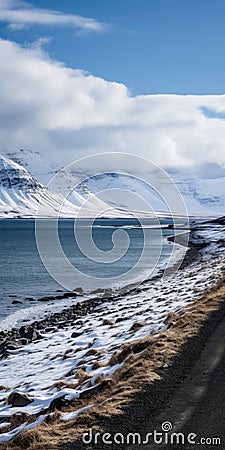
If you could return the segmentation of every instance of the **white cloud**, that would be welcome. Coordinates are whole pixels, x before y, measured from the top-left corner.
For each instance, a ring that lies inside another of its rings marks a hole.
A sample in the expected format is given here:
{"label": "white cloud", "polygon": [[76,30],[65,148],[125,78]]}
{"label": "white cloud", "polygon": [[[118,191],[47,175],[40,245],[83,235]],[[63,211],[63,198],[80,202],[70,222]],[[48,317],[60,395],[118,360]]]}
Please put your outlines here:
{"label": "white cloud", "polygon": [[66,14],[56,10],[43,9],[34,7],[32,7],[29,3],[18,0],[1,0],[0,5],[0,21],[8,23],[11,29],[21,29],[28,26],[34,25],[57,26],[71,26],[81,31],[86,32],[92,31],[95,32],[100,32],[106,30],[108,26],[92,18],[88,18],[72,14]]}
{"label": "white cloud", "polygon": [[[132,97],[125,85],[109,82],[81,71],[71,69],[58,62],[52,60],[37,48],[23,48],[10,41],[0,40],[0,148],[12,150],[24,147],[39,151],[57,164],[62,165],[80,157],[97,152],[114,151],[124,151],[144,156],[163,166],[193,166],[198,164],[213,163],[225,165],[225,123],[223,116],[225,109],[225,95],[192,96],[170,95],[149,95]],[[211,117],[203,111],[211,111]]]}

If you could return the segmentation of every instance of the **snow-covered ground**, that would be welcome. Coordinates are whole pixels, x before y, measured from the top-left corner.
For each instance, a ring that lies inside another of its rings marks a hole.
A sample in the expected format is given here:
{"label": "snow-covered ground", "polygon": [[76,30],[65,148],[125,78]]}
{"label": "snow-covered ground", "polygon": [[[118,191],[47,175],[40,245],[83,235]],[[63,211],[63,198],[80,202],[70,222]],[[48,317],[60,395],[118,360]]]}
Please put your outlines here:
{"label": "snow-covered ground", "polygon": [[[93,312],[88,314],[60,330],[56,328],[51,331],[42,333],[42,339],[10,351],[10,355],[2,362],[0,385],[5,386],[0,392],[0,420],[3,424],[1,430],[0,442],[6,442],[18,433],[32,426],[25,424],[17,429],[9,431],[6,424],[10,422],[10,416],[23,412],[32,415],[39,414],[38,423],[46,418],[46,410],[56,398],[62,397],[68,401],[78,397],[97,384],[100,376],[107,378],[112,376],[124,363],[126,356],[119,364],[113,356],[125,344],[129,344],[150,335],[153,331],[159,332],[167,327],[165,320],[169,313],[181,311],[184,306],[191,303],[220,279],[223,266],[223,255],[224,247],[220,244],[224,237],[223,226],[217,225],[203,227],[195,233],[195,240],[199,242],[206,238],[211,242],[200,261],[193,264],[180,271],[171,279],[164,282],[160,279],[144,283],[139,291],[115,298],[113,302],[105,302],[95,308]],[[25,406],[14,407],[6,402],[11,392],[16,392],[29,395],[32,402]],[[69,420],[77,415],[79,411],[61,414],[62,420]],[[70,387],[65,386],[70,382]]]}

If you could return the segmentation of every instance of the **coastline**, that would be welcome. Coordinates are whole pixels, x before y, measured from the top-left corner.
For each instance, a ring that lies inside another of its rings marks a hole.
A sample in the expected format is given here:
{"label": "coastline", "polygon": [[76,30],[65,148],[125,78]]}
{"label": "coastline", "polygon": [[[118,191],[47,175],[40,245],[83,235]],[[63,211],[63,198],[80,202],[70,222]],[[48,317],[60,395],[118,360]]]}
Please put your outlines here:
{"label": "coastline", "polygon": [[[68,422],[65,426],[60,420],[47,418],[50,424],[42,425],[15,438],[14,443],[8,443],[7,449],[22,448],[21,443],[25,438],[26,448],[66,449],[83,448],[81,442],[66,445],[61,442],[74,440],[76,434],[87,428],[89,424],[101,423],[101,426],[111,427],[113,423],[122,423],[125,416],[125,423],[129,408],[133,417],[135,412],[140,416],[144,415],[152,404],[153,410],[158,412],[163,401],[163,380],[168,377],[177,357],[181,357],[180,351],[182,347],[182,354],[185,354],[184,348],[188,339],[192,339],[193,334],[197,333],[211,312],[218,309],[223,300],[221,297],[217,297],[216,293],[224,284],[224,274],[216,280],[211,280],[213,286],[206,288],[202,295],[190,300],[189,304],[184,305],[178,310],[167,314],[165,318],[165,327],[160,330],[154,330],[149,334],[132,341],[130,346],[121,348],[121,352],[114,352],[114,364],[120,364],[123,360],[123,365],[117,368],[116,372],[99,382],[97,388],[93,387],[83,398],[66,406],[62,405],[62,411],[68,414],[73,411],[75,406],[82,412],[94,399],[95,407],[73,419],[72,423]],[[140,398],[146,395],[146,386],[151,392],[149,405],[142,405]],[[177,374],[173,373],[175,391],[179,384],[180,368]],[[31,446],[32,436],[39,436],[40,442],[35,447]],[[57,438],[51,442],[46,439],[51,431]],[[199,247],[193,246],[195,257],[202,246],[202,242]],[[99,306],[107,300],[102,298],[94,307],[92,311]],[[131,404],[126,409],[126,415],[121,414],[123,409],[126,404]],[[138,406],[132,410],[133,401],[134,397]],[[193,276],[195,277],[196,264],[193,264]],[[215,296],[213,302],[209,300],[212,294]],[[110,416],[110,420],[105,421],[104,416]],[[103,448],[102,444],[101,447],[90,447],[93,448]],[[151,418],[155,415],[151,412]],[[183,363],[185,367],[188,365]]]}
{"label": "coastline", "polygon": [[[22,274],[21,278],[25,272],[24,282],[20,284],[20,278],[17,280],[17,265],[14,267],[15,262],[11,268],[16,275],[12,284],[7,278],[7,269],[2,278],[6,277],[6,282],[1,291],[2,295],[2,308],[0,316],[0,339],[4,337],[5,333],[21,326],[39,322],[46,318],[70,308],[78,301],[103,297],[117,297],[127,292],[140,285],[141,281],[135,276],[113,286],[104,287],[100,285],[91,287],[80,282],[75,275],[73,290],[68,292],[64,288],[51,282],[52,279],[43,266],[41,271],[42,264],[40,260],[39,254],[36,254],[39,264],[35,261],[31,263],[33,272],[35,273],[38,281],[40,275],[40,287],[35,281],[35,276],[26,276],[26,268],[27,260],[25,260],[25,265],[21,265]],[[160,277],[166,263],[169,259],[169,255],[172,247],[165,234],[164,241],[165,246],[165,251],[151,274],[152,262],[150,264],[149,276],[146,272],[148,279],[154,280]],[[26,233],[27,222],[25,219],[21,228],[21,239],[27,240]],[[181,246],[177,245],[173,257],[173,263],[181,258],[180,250]],[[32,245],[27,247],[33,253],[33,247],[36,243],[31,229],[32,239]],[[148,258],[143,265],[143,267],[148,267]],[[5,243],[11,235],[11,231],[9,236],[5,235]],[[13,259],[16,261],[20,259],[19,255]],[[15,241],[15,248],[20,246]],[[8,221],[10,227],[13,221]],[[138,249],[141,244],[138,239]],[[67,227],[64,234],[68,234]],[[104,278],[106,274],[100,274]],[[15,230],[13,226],[13,236]],[[103,227],[98,226],[99,230]],[[103,229],[108,228],[104,225]],[[15,288],[18,284],[18,288]]]}
{"label": "coastline", "polygon": [[[37,299],[38,302],[47,302],[76,299],[77,303],[67,306],[62,307],[59,311],[50,311],[42,317],[37,319],[23,320],[10,328],[0,329],[0,357],[4,357],[4,349],[1,344],[5,339],[14,340],[19,340],[24,337],[24,332],[27,336],[28,343],[39,338],[39,332],[47,328],[56,326],[63,329],[68,324],[90,312],[103,303],[112,302],[117,298],[124,297],[128,294],[133,292],[138,295],[146,286],[150,282],[154,282],[161,279],[163,269],[159,269],[158,273],[149,279],[145,280],[141,283],[137,283],[119,288],[118,290],[104,289],[99,289],[88,294],[84,293],[81,288],[77,288],[74,292],[64,292],[60,293],[55,296],[51,295]],[[198,259],[200,250],[209,244],[203,243],[197,243],[191,240],[188,242],[188,249],[179,268],[181,270],[193,263]],[[186,239],[183,240],[183,234],[176,236],[176,244],[182,247],[186,245]],[[165,239],[170,242],[174,242],[174,236],[169,236]],[[170,269],[176,268],[176,262],[175,265],[171,265]]]}
{"label": "coastline", "polygon": [[[219,403],[224,396],[224,383],[223,379],[225,364],[225,274],[224,278],[213,291],[213,295],[218,298],[209,310],[202,312],[201,304],[192,312],[184,323],[188,330],[189,319],[194,317],[193,332],[187,334],[181,346],[178,345],[177,351],[166,368],[161,367],[156,371],[161,377],[152,383],[146,383],[141,390],[134,395],[130,403],[123,408],[123,414],[101,419],[99,429],[102,435],[109,432],[112,437],[119,431],[126,435],[137,432],[144,438],[154,430],[162,431],[161,426],[166,421],[172,423],[174,432],[182,432],[185,436],[189,433],[194,433],[199,437],[219,437],[223,446],[225,441],[224,418],[223,404]],[[70,444],[57,447],[61,450],[88,449],[105,450],[109,448],[120,450],[120,445],[104,445],[100,438],[98,444],[92,443],[91,448],[85,444],[79,439]],[[140,449],[149,448],[153,449],[162,448],[179,450],[182,444],[168,444],[151,446],[141,445],[123,446],[130,450],[134,448]],[[213,448],[199,442],[197,448]],[[196,448],[187,444],[181,447],[187,449]],[[216,395],[216,385],[218,381],[217,390],[221,395],[220,399]],[[215,415],[215,409],[220,411],[221,416]],[[201,323],[195,321],[201,316]],[[206,295],[210,298],[210,292]],[[208,300],[204,298],[203,302]]]}

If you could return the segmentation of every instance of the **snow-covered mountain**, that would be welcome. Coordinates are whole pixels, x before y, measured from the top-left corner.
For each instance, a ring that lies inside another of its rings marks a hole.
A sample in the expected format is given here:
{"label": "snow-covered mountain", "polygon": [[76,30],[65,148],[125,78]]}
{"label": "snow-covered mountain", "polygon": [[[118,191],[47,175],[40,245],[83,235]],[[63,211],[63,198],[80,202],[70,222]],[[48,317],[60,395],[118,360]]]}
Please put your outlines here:
{"label": "snow-covered mountain", "polygon": [[[39,153],[21,149],[15,152],[5,153],[7,157],[11,157],[14,162],[7,160],[8,167],[6,171],[6,162],[1,162],[0,183],[0,215],[11,215],[16,213],[22,215],[34,215],[39,201],[52,204],[52,197],[54,205],[53,210],[57,209],[60,195],[67,191],[67,187],[78,183],[76,189],[71,191],[67,199],[65,215],[73,216],[77,214],[81,205],[87,202],[83,210],[86,216],[96,216],[100,210],[100,215],[117,216],[127,216],[127,210],[135,209],[132,200],[128,199],[125,190],[138,195],[144,202],[148,202],[154,211],[167,212],[166,205],[155,191],[137,178],[113,173],[112,169],[106,173],[90,177],[88,173],[78,174],[62,172],[62,175],[58,176],[55,183],[51,184],[51,190],[55,192],[45,191],[44,187],[57,172],[57,168],[42,157]],[[189,215],[198,216],[212,216],[225,215],[225,178],[207,179],[197,179],[184,170],[174,170],[168,169],[168,173],[178,188],[185,202]],[[142,178],[141,174],[135,173],[136,177]],[[79,183],[80,178],[86,180]]]}
{"label": "snow-covered mountain", "polygon": [[89,192],[100,195],[103,201],[111,206],[123,211],[125,208],[129,211],[138,212],[141,214],[146,210],[150,212],[148,205],[150,205],[153,211],[160,213],[169,212],[167,206],[158,193],[153,189],[151,189],[139,178],[126,175],[122,175],[111,172],[109,172],[98,175],[89,178],[77,186],[77,191],[82,193],[84,195]]}
{"label": "snow-covered mountain", "polygon": [[[94,194],[82,195],[78,192],[72,191],[67,199],[63,194],[67,189],[67,174],[57,178],[58,183],[55,187],[54,191],[46,187],[32,176],[23,166],[12,160],[0,155],[0,217],[4,218],[25,217],[36,217],[37,213],[39,217],[58,217],[77,217],[80,212],[80,208],[83,204],[82,213],[83,217],[94,217],[99,214],[104,216],[104,211],[109,209],[109,205],[105,203]],[[114,217],[118,215],[114,208],[110,208],[110,216]],[[47,174],[43,175],[47,178]],[[38,159],[41,157],[38,154]]]}
{"label": "snow-covered mountain", "polygon": [[3,150],[2,154],[9,159],[10,159],[17,163],[27,170],[32,176],[44,185],[47,185],[50,179],[57,173],[58,169],[55,165],[44,158],[42,156],[38,151],[32,151],[28,149],[20,149],[15,151],[5,152]]}
{"label": "snow-covered mountain", "polygon": [[[10,218],[15,217],[32,217],[36,215],[38,209],[41,204],[41,211],[43,216],[48,217],[56,216],[63,200],[59,196],[47,189],[39,182],[33,178],[25,168],[13,161],[2,156],[0,158],[0,217]],[[77,208],[72,204],[66,201],[63,205],[61,215],[66,217],[70,217],[77,213]]]}
{"label": "snow-covered mountain", "polygon": [[[182,196],[188,212],[189,216],[220,216],[225,214],[225,178],[209,179],[198,179],[188,174],[183,170],[178,171],[172,170],[167,171],[174,182]],[[158,194],[145,183],[134,177],[123,176],[108,172],[110,173],[95,176],[89,179],[79,187],[80,191],[85,189],[97,194],[98,191],[105,191],[102,195],[104,201],[114,206],[121,208],[133,208],[127,202],[126,196],[122,194],[122,190],[136,193],[143,199],[150,204],[154,211],[161,212],[167,212],[168,210],[165,203]],[[112,196],[113,189],[119,188],[118,192]],[[168,189],[172,188],[168,183]],[[172,211],[178,213],[180,211]]]}
{"label": "snow-covered mountain", "polygon": [[209,179],[199,179],[192,176],[185,170],[170,170],[167,171],[173,180],[178,188],[183,198],[190,215],[224,215],[225,211],[225,177]]}

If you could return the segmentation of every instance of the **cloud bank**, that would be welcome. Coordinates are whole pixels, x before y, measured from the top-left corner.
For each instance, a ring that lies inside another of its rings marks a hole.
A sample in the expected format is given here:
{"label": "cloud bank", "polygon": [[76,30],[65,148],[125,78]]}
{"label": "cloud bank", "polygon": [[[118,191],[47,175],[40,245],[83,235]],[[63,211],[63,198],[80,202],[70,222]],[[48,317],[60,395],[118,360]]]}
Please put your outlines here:
{"label": "cloud bank", "polygon": [[52,60],[38,48],[24,48],[11,41],[0,40],[0,149],[14,150],[20,148],[29,148],[42,153],[45,157],[61,166],[77,158],[98,152],[115,151],[122,151],[144,156],[165,167],[191,167],[199,164],[214,163],[225,166],[225,122],[224,118],[225,108],[225,95],[190,96],[172,95],[145,95],[133,97],[125,85],[108,81],[80,71],[71,69],[56,61]]}
{"label": "cloud bank", "polygon": [[104,31],[107,27],[107,25],[90,18],[83,17],[78,15],[70,14],[65,14],[59,11],[32,7],[29,3],[18,0],[1,0],[0,5],[0,21],[8,23],[11,29],[22,29],[22,28],[34,25],[55,26],[71,26],[79,30],[87,32],[91,31],[94,32],[99,32]]}

